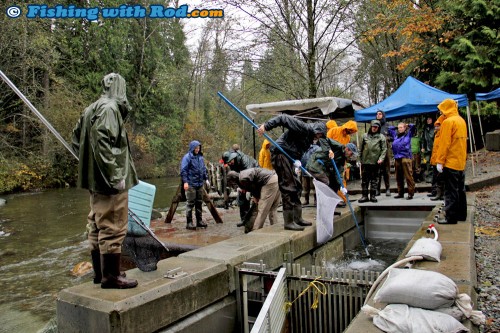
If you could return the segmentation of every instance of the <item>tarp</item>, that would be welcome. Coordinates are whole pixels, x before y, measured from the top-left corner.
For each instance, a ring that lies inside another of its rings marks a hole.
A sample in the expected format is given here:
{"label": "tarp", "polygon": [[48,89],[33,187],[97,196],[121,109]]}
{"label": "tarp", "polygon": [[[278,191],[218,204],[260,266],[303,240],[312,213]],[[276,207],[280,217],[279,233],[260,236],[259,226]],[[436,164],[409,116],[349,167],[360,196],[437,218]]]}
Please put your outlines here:
{"label": "tarp", "polygon": [[316,98],[296,100],[290,100],[258,104],[250,104],[246,106],[246,110],[252,115],[265,114],[278,114],[283,113],[298,117],[311,117],[326,118],[327,115],[331,119],[333,112],[340,117],[352,117],[355,110],[363,109],[363,106],[359,103],[349,99],[334,97],[323,97],[321,98]]}
{"label": "tarp", "polygon": [[438,111],[437,106],[445,99],[455,99],[458,103],[459,107],[464,107],[468,105],[468,100],[466,94],[451,94],[430,86],[410,76],[409,76],[401,86],[391,95],[381,102],[365,109],[361,110],[355,112],[355,120],[359,122],[368,122],[375,119],[377,110],[383,110],[387,120],[391,120],[407,118],[417,115],[429,113]]}
{"label": "tarp", "polygon": [[488,93],[476,93],[475,96],[476,100],[479,101],[484,101],[500,99],[500,87]]}

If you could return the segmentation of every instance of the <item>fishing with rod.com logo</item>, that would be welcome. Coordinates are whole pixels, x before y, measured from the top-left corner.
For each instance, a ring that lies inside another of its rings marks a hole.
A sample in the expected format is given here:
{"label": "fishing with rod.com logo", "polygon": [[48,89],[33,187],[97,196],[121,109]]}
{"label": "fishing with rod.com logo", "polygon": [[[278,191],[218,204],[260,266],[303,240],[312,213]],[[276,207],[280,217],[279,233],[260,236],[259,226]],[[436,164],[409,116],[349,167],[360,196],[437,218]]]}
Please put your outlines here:
{"label": "fishing with rod.com logo", "polygon": [[191,18],[224,18],[224,9],[196,9],[189,10],[188,5],[182,5],[176,8],[172,7],[166,7],[162,5],[151,5],[147,7],[140,5],[133,5],[123,4],[117,7],[79,7],[75,5],[67,5],[69,6],[59,5],[51,6],[43,4],[28,4],[24,10],[25,14],[20,6],[9,6],[6,10],[6,15],[10,18],[20,18],[23,14],[26,18],[33,19],[37,18],[48,19],[53,19],[80,18],[92,21],[98,20],[99,18],[108,19],[120,18],[124,19],[137,18]]}

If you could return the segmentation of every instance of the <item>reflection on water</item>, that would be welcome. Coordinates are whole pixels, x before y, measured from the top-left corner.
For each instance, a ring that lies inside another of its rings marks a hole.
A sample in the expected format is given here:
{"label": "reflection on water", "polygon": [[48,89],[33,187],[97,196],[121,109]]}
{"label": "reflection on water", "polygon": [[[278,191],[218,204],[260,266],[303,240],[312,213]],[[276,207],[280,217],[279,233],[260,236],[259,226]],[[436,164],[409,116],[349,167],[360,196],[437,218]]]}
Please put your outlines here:
{"label": "reflection on water", "polygon": [[[90,261],[86,240],[84,236],[87,215],[89,210],[89,197],[87,191],[79,189],[61,189],[35,193],[0,196],[8,201],[5,206],[0,207],[0,231],[3,231],[10,236],[0,236],[0,323],[0,332],[38,332],[55,314],[55,301],[60,290],[92,280],[91,274],[81,277],[75,277],[70,274],[71,269],[79,262]],[[178,178],[162,178],[146,181],[157,186],[154,208],[164,209],[168,207],[178,185]]]}
{"label": "reflection on water", "polygon": [[384,269],[393,264],[406,246],[409,240],[385,240],[370,240],[370,243],[367,248],[371,258],[367,258],[365,251],[362,245],[350,251],[346,251],[342,259],[333,261],[327,263],[327,267],[335,269],[367,270],[382,272]]}

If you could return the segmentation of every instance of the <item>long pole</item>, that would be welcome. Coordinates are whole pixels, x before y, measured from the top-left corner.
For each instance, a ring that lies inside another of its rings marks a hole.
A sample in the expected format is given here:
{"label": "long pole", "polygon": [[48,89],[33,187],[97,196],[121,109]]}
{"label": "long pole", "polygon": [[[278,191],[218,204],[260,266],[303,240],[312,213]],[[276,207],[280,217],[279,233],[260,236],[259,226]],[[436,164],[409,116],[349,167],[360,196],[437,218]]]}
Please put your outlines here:
{"label": "long pole", "polygon": [[[41,121],[67,149],[78,161],[79,159],[76,154],[70,146],[58,132],[33,105],[26,97],[10,80],[0,69],[0,76],[11,88],[25,103],[30,109]],[[129,209],[128,210],[129,215],[132,219],[136,223],[147,232],[156,240],[168,251],[169,250],[144,223],[138,216]]]}
{"label": "long pole", "polygon": [[[357,218],[351,204],[348,193],[346,191],[345,195],[347,200],[348,206],[355,222],[355,224],[359,233],[362,244],[365,250],[366,255],[370,258],[372,258],[371,257],[368,251],[365,241],[358,223]],[[341,188],[344,188],[341,176],[339,171],[333,158],[332,157],[331,161],[333,165]]]}
{"label": "long pole", "polygon": [[32,104],[26,97],[10,80],[0,69],[0,75],[7,85],[9,85],[14,92],[20,97],[29,108],[41,121],[54,135],[70,152],[78,161],[78,158],[73,150],[65,140]]}
{"label": "long pole", "polygon": [[[230,101],[220,92],[218,92],[218,95],[230,106],[238,113],[250,124],[256,129],[260,127],[257,125],[247,116],[240,110]],[[272,144],[278,149],[289,159],[294,162],[294,165],[296,161],[299,161],[294,159],[275,142],[270,136],[265,133],[262,135]],[[314,178],[301,164],[300,168],[302,172],[306,174],[312,178]]]}

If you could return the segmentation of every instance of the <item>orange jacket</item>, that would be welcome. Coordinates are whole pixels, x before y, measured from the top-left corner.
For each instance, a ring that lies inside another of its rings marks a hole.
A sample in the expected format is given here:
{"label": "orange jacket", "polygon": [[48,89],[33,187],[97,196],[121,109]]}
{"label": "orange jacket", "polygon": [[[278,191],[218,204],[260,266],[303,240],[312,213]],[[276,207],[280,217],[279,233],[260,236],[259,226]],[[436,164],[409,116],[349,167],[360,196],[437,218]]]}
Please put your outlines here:
{"label": "orange jacket", "polygon": [[264,139],[261,149],[259,153],[259,165],[260,167],[268,169],[273,170],[273,168],[271,162],[271,154],[269,149],[270,147],[270,142],[266,139]]}
{"label": "orange jacket", "polygon": [[330,129],[327,133],[327,137],[332,139],[344,145],[345,145],[350,142],[350,135],[345,132],[350,129],[352,135],[352,133],[356,133],[358,131],[357,124],[355,121],[349,120],[343,125],[338,127],[334,127]]}
{"label": "orange jacket", "polygon": [[434,124],[435,128],[434,134],[433,149],[432,151],[430,160],[430,164],[434,166],[438,163],[436,163],[437,156],[437,152],[439,148],[440,142],[440,133],[441,135],[440,129],[437,129],[436,126],[441,126],[442,122],[443,122],[445,117],[442,114],[436,121]]}
{"label": "orange jacket", "polygon": [[445,167],[451,169],[461,171],[465,169],[467,154],[467,127],[464,119],[459,115],[457,101],[450,99],[445,99],[442,103],[438,105],[438,109],[441,111],[445,118],[441,125],[440,130],[439,146],[436,153],[436,163],[441,164]]}
{"label": "orange jacket", "polygon": [[326,122],[327,131],[330,130],[330,129],[338,126],[335,120],[328,120],[330,121]]}

